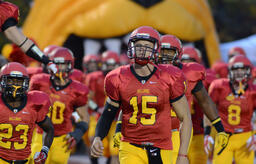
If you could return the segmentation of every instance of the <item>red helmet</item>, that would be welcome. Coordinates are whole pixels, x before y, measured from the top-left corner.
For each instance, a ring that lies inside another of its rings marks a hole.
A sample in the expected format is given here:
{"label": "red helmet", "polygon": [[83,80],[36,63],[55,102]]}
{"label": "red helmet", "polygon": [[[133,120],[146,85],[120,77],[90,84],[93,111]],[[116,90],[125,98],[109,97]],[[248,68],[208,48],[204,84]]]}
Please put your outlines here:
{"label": "red helmet", "polygon": [[[239,82],[247,82],[247,81],[251,76],[251,71],[253,67],[250,61],[246,56],[241,55],[237,55],[233,57],[229,60],[228,66],[229,68],[229,77],[232,81]],[[240,73],[239,71],[238,73],[234,72],[238,69],[244,69],[245,71]]]}
{"label": "red helmet", "polygon": [[256,78],[256,67],[254,67],[252,71],[252,77],[255,78]]}
{"label": "red helmet", "polygon": [[130,63],[130,59],[128,58],[126,54],[121,54],[119,57],[120,61],[120,65],[126,65]]}
{"label": "red helmet", "polygon": [[[62,80],[66,78],[68,78],[70,72],[73,70],[74,66],[74,59],[72,51],[67,48],[61,47],[62,48],[58,48],[52,51],[50,56],[50,60],[57,65],[58,69],[58,71],[55,75],[54,77],[56,77]],[[65,68],[60,68],[59,64],[65,64],[68,66]]]}
{"label": "red helmet", "polygon": [[201,53],[198,49],[191,46],[186,46],[184,47],[183,48],[183,53],[181,57],[181,60],[193,60],[198,63],[201,63],[202,62],[201,58],[201,56],[202,58]]}
{"label": "red helmet", "polygon": [[46,56],[50,56],[48,55],[54,50],[58,48],[62,48],[59,46],[54,45],[50,45],[46,47],[45,47],[43,51]]}
{"label": "red helmet", "polygon": [[161,58],[162,56],[163,60],[171,61],[175,61],[176,60],[181,56],[182,52],[182,44],[181,42],[176,36],[172,35],[163,35],[160,40],[161,44],[161,50],[163,49],[167,49],[174,50],[175,52],[175,53],[173,57],[170,57],[166,54],[162,54],[161,52]]}
{"label": "red helmet", "polygon": [[99,56],[95,54],[87,54],[87,55],[83,57],[83,64],[86,64],[90,62],[100,62],[101,60]]}
{"label": "red helmet", "polygon": [[[28,91],[29,85],[29,76],[26,69],[22,64],[15,62],[11,62],[6,64],[1,68],[1,71],[0,75],[2,92],[5,96],[13,97],[13,98],[25,96],[23,95]],[[8,80],[9,78],[22,80],[22,82],[13,82],[11,85]]]}
{"label": "red helmet", "polygon": [[229,50],[228,55],[229,59],[236,55],[241,55],[246,56],[246,54],[243,48],[239,47],[233,47]]}
{"label": "red helmet", "polygon": [[104,53],[103,51],[102,57],[102,61],[103,63],[112,64],[119,64],[119,57],[117,53],[112,51],[105,51]]}
{"label": "red helmet", "polygon": [[[157,59],[157,55],[160,50],[160,36],[158,32],[154,29],[152,27],[146,26],[141,26],[133,31],[130,36],[128,44],[128,50],[127,54],[130,59],[134,58],[136,63],[140,65],[145,65],[151,61],[149,60],[153,60],[155,63]],[[139,40],[145,40],[149,41],[153,43],[153,48],[148,47],[146,46],[135,46],[135,42]],[[135,50],[136,48],[140,50],[141,51],[143,50],[144,56],[140,57],[138,57]],[[151,52],[150,56],[146,57],[145,58],[146,51],[151,51]]]}
{"label": "red helmet", "polygon": [[226,63],[222,61],[218,61],[214,63],[211,68],[216,74],[218,77],[219,78],[227,78],[228,76],[228,67],[227,63]]}

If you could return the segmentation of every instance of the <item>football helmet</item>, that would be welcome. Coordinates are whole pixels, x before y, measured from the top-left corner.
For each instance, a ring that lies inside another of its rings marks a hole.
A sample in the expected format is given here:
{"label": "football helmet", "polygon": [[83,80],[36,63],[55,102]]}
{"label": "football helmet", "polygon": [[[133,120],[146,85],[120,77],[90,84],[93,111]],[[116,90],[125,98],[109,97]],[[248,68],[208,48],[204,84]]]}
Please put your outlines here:
{"label": "football helmet", "polygon": [[6,97],[13,99],[25,96],[26,92],[28,91],[29,85],[29,76],[26,69],[22,64],[15,62],[11,62],[9,63],[8,63],[1,68],[0,78],[1,80],[1,88],[2,94]]}
{"label": "football helmet", "polygon": [[[149,64],[147,63],[154,61],[152,62],[156,63],[158,57],[157,57],[160,50],[160,36],[158,32],[159,31],[157,31],[151,27],[147,26],[141,26],[133,31],[130,36],[129,38],[128,45],[128,49],[127,54],[130,59],[134,59],[135,63],[136,63],[143,66],[144,65]],[[145,40],[150,42],[153,43],[153,47],[148,46],[144,45],[136,45],[136,42],[140,40]]]}
{"label": "football helmet", "polygon": [[202,62],[202,58],[201,53],[198,49],[191,46],[184,46],[183,48],[183,52],[181,56],[181,61],[190,60],[194,62],[200,63]]}
{"label": "football helmet", "polygon": [[50,60],[58,67],[58,71],[54,74],[54,77],[56,77],[60,79],[60,80],[64,80],[64,79],[68,78],[69,74],[70,74],[74,67],[74,57],[72,51],[67,48],[61,47],[52,51],[50,56]]}
{"label": "football helmet", "polygon": [[119,57],[120,61],[120,65],[126,65],[130,63],[130,61],[126,54],[121,54]]}
{"label": "football helmet", "polygon": [[50,45],[46,47],[45,47],[43,51],[45,55],[50,57],[50,55],[49,54],[55,50],[55,49],[60,48],[62,47],[54,45]]}
{"label": "football helmet", "polygon": [[83,68],[84,72],[88,73],[100,70],[101,66],[101,57],[100,59],[99,55],[93,54],[86,54],[88,55],[84,56],[83,61]]}
{"label": "football helmet", "polygon": [[233,57],[229,60],[228,66],[229,70],[229,79],[234,83],[241,83],[243,84],[247,82],[251,76],[252,65],[249,59],[246,57],[242,55],[237,55]]}
{"label": "football helmet", "polygon": [[165,64],[176,61],[178,59],[179,59],[182,53],[182,44],[181,42],[176,36],[172,35],[163,35],[160,40],[161,46],[161,51],[159,57],[159,62]]}
{"label": "football helmet", "polygon": [[112,70],[118,67],[119,65],[119,58],[118,54],[112,51],[105,51],[104,53],[103,51],[102,58],[102,71],[103,71],[105,75]]}
{"label": "football helmet", "polygon": [[228,64],[222,61],[218,61],[214,63],[211,67],[211,68],[216,74],[218,79],[219,78],[227,78],[228,76]]}
{"label": "football helmet", "polygon": [[243,48],[236,46],[237,47],[233,47],[229,50],[228,55],[228,59],[230,59],[234,56],[237,55],[241,55],[246,56],[246,54]]}

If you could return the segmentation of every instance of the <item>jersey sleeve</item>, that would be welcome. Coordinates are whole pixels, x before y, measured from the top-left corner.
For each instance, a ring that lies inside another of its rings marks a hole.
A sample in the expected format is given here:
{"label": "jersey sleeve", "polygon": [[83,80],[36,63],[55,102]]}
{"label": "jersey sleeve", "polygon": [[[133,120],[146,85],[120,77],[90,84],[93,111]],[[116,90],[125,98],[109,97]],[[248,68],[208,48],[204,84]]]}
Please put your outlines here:
{"label": "jersey sleeve", "polygon": [[86,105],[86,104],[88,100],[88,98],[89,88],[84,85],[81,83],[76,82],[79,83],[76,86],[76,92],[75,90],[76,94],[75,92],[76,97],[74,105],[74,108],[80,107]]}
{"label": "jersey sleeve", "polygon": [[38,123],[44,120],[46,116],[50,109],[51,105],[50,99],[48,95],[45,93],[41,91],[32,91],[32,95],[34,104],[34,109],[35,109],[37,113],[37,117],[36,122]]}
{"label": "jersey sleeve", "polygon": [[209,95],[212,99],[214,103],[215,101],[216,105],[218,102],[218,98],[221,93],[220,94],[220,90],[218,86],[220,85],[217,83],[221,82],[219,80],[215,80],[210,84],[209,91]]}
{"label": "jersey sleeve", "polygon": [[49,75],[44,73],[40,73],[40,74],[35,75],[31,77],[30,82],[30,90],[42,90],[42,87],[47,83],[45,82],[49,81],[48,75],[49,77]]}
{"label": "jersey sleeve", "polygon": [[176,68],[175,72],[173,72],[171,77],[170,94],[170,102],[172,103],[178,100],[183,96],[186,89],[186,82],[185,77],[182,72],[181,70],[177,69]]}
{"label": "jersey sleeve", "polygon": [[13,26],[17,25],[19,17],[19,10],[17,6],[11,3],[7,2],[0,1],[0,16],[1,14],[0,21],[0,28],[1,26],[0,30],[3,31],[4,31],[8,28],[12,26]]}
{"label": "jersey sleeve", "polygon": [[119,78],[117,70],[115,70],[111,72],[107,74],[107,75],[104,81],[104,87],[106,95],[112,100],[119,102],[120,101],[119,84]]}

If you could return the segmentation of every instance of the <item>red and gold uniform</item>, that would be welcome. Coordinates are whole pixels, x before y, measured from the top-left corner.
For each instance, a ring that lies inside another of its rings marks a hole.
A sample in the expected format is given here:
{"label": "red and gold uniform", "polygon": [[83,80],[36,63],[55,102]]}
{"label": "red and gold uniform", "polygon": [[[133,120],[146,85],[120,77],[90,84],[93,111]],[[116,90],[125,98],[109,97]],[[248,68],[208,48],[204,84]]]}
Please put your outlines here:
{"label": "red and gold uniform", "polygon": [[[104,89],[104,82],[105,76],[102,71],[98,71],[94,72],[87,74],[85,83],[89,88],[93,95],[92,96],[92,100],[97,104],[99,108],[103,108],[105,104],[106,98],[106,97]],[[113,138],[115,131],[115,127],[116,121],[113,121],[113,122],[108,135],[103,141],[104,147],[104,156],[109,157],[112,155],[118,155],[118,149],[113,147]],[[89,138],[93,138],[95,134],[95,130],[98,119],[100,116],[100,114],[91,110],[90,111],[90,121],[89,130],[88,134]]]}
{"label": "red and gold uniform", "polygon": [[12,19],[18,23],[19,17],[19,10],[17,6],[13,4],[8,2],[0,1],[0,28],[1,32],[4,25],[5,27],[5,24],[8,19]]}
{"label": "red and gold uniform", "polygon": [[[185,85],[185,80],[181,71],[176,67],[168,65],[159,65],[157,69],[155,68],[150,78],[146,81],[139,81],[136,77],[132,66],[128,65],[129,66],[123,66],[108,73],[105,79],[105,90],[108,97],[114,101],[120,102],[120,110],[121,108],[123,113],[122,120],[122,135],[123,137],[120,146],[119,158],[122,163],[133,163],[138,160],[148,163],[146,152],[146,150],[133,145],[132,144],[142,145],[145,144],[150,144],[161,149],[161,156],[164,163],[170,163],[172,159],[171,156],[172,143],[171,136],[171,131],[170,102],[174,101],[181,97],[184,93]],[[140,158],[135,156],[140,154]]]}
{"label": "red and gold uniform", "polygon": [[[203,118],[203,112],[200,106],[194,98],[192,108],[192,113],[193,133],[193,137],[192,141],[190,145],[189,154],[188,152],[189,162],[192,164],[196,163],[199,164],[206,164],[207,162],[208,157],[204,150],[204,137]],[[209,87],[210,86],[211,82],[217,79],[215,72],[209,69],[206,69],[206,75],[204,81],[203,79],[203,84],[206,89],[207,91]]]}
{"label": "red and gold uniform", "polygon": [[72,81],[64,87],[61,88],[56,86],[54,87],[51,81],[49,73],[48,75],[43,73],[32,76],[30,88],[32,90],[39,90],[43,91],[48,94],[51,100],[52,104],[52,110],[49,114],[52,122],[54,126],[54,136],[53,146],[50,150],[48,158],[46,163],[67,163],[70,153],[70,151],[66,152],[63,146],[66,144],[64,140],[65,136],[72,131],[72,127],[71,116],[73,111],[78,107],[84,106],[87,101],[88,88],[84,85],[76,81]]}
{"label": "red and gold uniform", "polygon": [[225,160],[225,163],[232,163],[233,157],[236,163],[253,163],[254,157],[254,152],[252,151],[250,152],[246,147],[246,141],[251,137],[252,133],[251,119],[252,117],[253,111],[256,107],[256,94],[254,85],[249,84],[244,94],[239,96],[233,93],[229,79],[220,79],[212,82],[209,89],[209,94],[212,98],[212,99],[216,104],[218,108],[218,112],[224,126],[226,132],[232,133],[232,136],[230,137],[228,145],[220,155],[217,155],[214,151],[213,163],[223,163],[223,160]]}
{"label": "red and gold uniform", "polygon": [[31,153],[31,143],[33,131],[36,124],[44,120],[46,116],[49,111],[50,105],[50,100],[47,94],[40,91],[31,91],[26,94],[26,98],[23,104],[22,109],[16,111],[16,114],[14,108],[13,112],[6,104],[4,99],[0,97],[0,163],[2,164],[8,163],[1,159],[10,160],[27,160]]}
{"label": "red and gold uniform", "polygon": [[[205,68],[201,65],[197,63],[182,63],[180,66],[180,68],[185,76],[187,85],[185,94],[190,105],[191,112],[192,114],[194,113],[194,109],[192,108],[191,107],[193,103],[193,96],[192,94],[194,89],[199,81],[203,81],[205,78]],[[173,134],[172,138],[173,144],[173,149],[172,153],[175,160],[174,159],[173,163],[176,163],[176,161],[179,149],[180,143],[180,137],[179,130],[180,122],[175,113],[173,110],[171,115],[172,117],[172,130]]]}

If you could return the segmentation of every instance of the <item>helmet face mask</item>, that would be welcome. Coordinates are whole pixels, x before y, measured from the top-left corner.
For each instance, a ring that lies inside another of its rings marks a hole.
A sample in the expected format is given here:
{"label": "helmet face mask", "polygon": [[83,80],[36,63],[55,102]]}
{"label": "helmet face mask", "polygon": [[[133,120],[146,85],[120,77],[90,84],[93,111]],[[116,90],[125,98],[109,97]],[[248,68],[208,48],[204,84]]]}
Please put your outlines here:
{"label": "helmet face mask", "polygon": [[159,34],[156,30],[151,27],[147,26],[143,26],[134,30],[131,35],[128,44],[128,49],[127,54],[130,59],[134,59],[134,62],[139,65],[143,66],[148,64],[149,63],[155,63],[157,62],[158,54],[160,49],[159,42],[160,38]]}
{"label": "helmet face mask", "polygon": [[178,54],[179,53],[175,50],[177,49],[166,48],[162,48],[160,52],[160,53],[159,57],[158,62],[162,64],[172,64],[172,63],[175,59]]}
{"label": "helmet face mask", "polygon": [[25,96],[28,90],[29,86],[29,77],[26,69],[22,64],[14,62],[10,62],[3,66],[1,70],[1,84],[0,82],[1,87],[1,91],[4,97],[8,98],[10,100],[16,100],[17,98],[21,98]]}
{"label": "helmet face mask", "polygon": [[233,66],[232,68],[231,66],[229,73],[230,71],[229,77],[232,82],[238,83],[242,82],[240,83],[245,83],[249,80],[251,72],[251,71],[250,67],[242,66]]}

